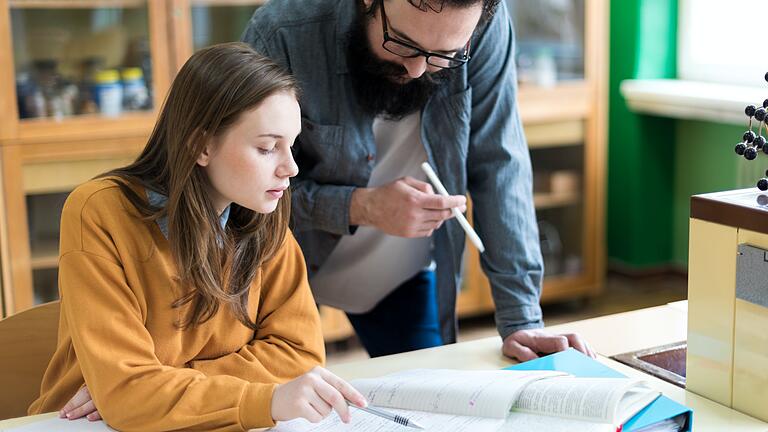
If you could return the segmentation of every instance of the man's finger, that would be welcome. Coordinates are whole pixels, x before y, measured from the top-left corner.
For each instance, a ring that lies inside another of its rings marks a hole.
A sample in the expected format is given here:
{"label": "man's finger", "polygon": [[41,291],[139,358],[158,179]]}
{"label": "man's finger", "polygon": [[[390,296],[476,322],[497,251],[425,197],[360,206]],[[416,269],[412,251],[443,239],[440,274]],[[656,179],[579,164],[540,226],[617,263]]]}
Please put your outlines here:
{"label": "man's finger", "polygon": [[538,358],[537,354],[529,348],[511,338],[507,338],[509,339],[503,344],[503,352],[506,356],[517,359],[522,362]]}
{"label": "man's finger", "polygon": [[579,335],[575,334],[565,334],[564,336],[566,337],[570,346],[581,352],[586,355],[591,356],[590,351],[584,341]]}
{"label": "man's finger", "polygon": [[401,179],[404,183],[413,188],[418,190],[423,193],[432,194],[434,193],[430,184],[426,182],[418,180],[412,177],[406,176]]}
{"label": "man's finger", "polygon": [[462,195],[452,195],[448,196],[436,195],[425,195],[422,198],[422,208],[437,210],[448,210],[466,205],[466,197]]}
{"label": "man's finger", "polygon": [[424,220],[427,222],[441,222],[448,219],[454,217],[452,210],[436,210],[424,209]]}
{"label": "man's finger", "polygon": [[533,344],[532,348],[535,348],[538,352],[547,353],[552,353],[566,350],[569,346],[568,338],[562,335],[542,334],[533,335]]}
{"label": "man's finger", "polygon": [[99,412],[97,410],[86,416],[89,421],[97,421],[102,419]]}

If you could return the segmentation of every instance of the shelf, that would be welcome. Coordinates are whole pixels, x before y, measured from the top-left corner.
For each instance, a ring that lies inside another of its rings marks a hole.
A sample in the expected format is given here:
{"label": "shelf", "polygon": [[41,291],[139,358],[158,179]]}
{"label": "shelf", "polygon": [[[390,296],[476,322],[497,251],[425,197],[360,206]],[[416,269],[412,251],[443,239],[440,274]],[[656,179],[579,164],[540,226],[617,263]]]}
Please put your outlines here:
{"label": "shelf", "polygon": [[9,4],[12,9],[88,9],[111,8],[134,8],[145,7],[147,4],[147,0],[9,0]]}
{"label": "shelf", "polygon": [[536,210],[542,210],[561,207],[564,207],[580,203],[581,197],[578,193],[572,192],[568,192],[564,193],[538,193],[534,194],[534,202]]}
{"label": "shelf", "polygon": [[584,121],[580,120],[573,120],[562,122],[524,124],[524,131],[529,148],[534,149],[550,148],[571,145],[581,145],[585,140],[585,128]]}
{"label": "shelf", "polygon": [[44,243],[31,246],[31,259],[30,261],[32,270],[53,269],[58,267],[59,251],[57,242],[52,242],[48,243]]}
{"label": "shelf", "polygon": [[575,81],[571,82],[563,82],[553,87],[520,86],[518,93],[518,100],[522,120],[524,124],[563,122],[571,120],[581,120],[587,118],[591,112],[592,98],[589,87],[586,81]]}
{"label": "shelf", "polygon": [[135,160],[136,154],[132,154],[124,157],[103,158],[90,160],[56,161],[44,163],[34,163],[26,164],[22,167],[23,177],[24,193],[28,195],[69,192],[79,185],[86,182],[96,176],[115,168],[128,165]]}
{"label": "shelf", "polygon": [[92,140],[103,138],[132,137],[141,136],[149,137],[155,122],[156,113],[152,111],[145,112],[128,112],[118,117],[106,117],[99,115],[83,115],[69,117],[59,120],[49,118],[25,119],[20,121],[18,137],[13,143],[26,143],[35,142],[48,143],[83,139]]}

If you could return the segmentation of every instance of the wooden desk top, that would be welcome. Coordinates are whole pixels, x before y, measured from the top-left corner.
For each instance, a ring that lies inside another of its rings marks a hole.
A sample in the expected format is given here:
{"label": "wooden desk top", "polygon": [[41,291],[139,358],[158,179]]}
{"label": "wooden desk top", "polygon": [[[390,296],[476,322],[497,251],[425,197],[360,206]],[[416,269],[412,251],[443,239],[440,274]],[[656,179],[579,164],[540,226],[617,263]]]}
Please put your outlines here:
{"label": "wooden desk top", "polygon": [[[609,356],[630,351],[686,340],[687,302],[677,302],[672,304],[549,327],[553,332],[580,332],[602,356]],[[498,369],[515,363],[502,355],[500,338],[493,337],[473,341],[407,353],[331,366],[330,370],[348,380],[365,377],[373,377],[400,370],[415,368]],[[718,431],[741,432],[768,432],[768,424],[748,416],[604,357],[600,357],[599,361],[628,376],[645,378],[652,386],[672,399],[694,409],[694,432]],[[53,416],[54,414],[0,421],[0,430]]]}

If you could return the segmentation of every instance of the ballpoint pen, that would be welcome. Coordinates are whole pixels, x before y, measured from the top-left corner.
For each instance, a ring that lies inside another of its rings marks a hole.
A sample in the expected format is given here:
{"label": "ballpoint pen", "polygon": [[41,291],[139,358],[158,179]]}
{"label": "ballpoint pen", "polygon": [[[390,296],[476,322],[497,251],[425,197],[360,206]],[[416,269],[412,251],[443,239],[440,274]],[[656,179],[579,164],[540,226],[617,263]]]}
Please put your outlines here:
{"label": "ballpoint pen", "polygon": [[369,406],[363,407],[347,402],[348,405],[355,408],[380,417],[394,422],[403,426],[418,429],[424,430],[425,428],[412,420],[406,417],[377,408]]}
{"label": "ballpoint pen", "polygon": [[[479,251],[481,253],[483,253],[485,249],[483,244],[480,238],[458,208],[452,208],[451,210],[456,219],[464,230],[471,241]],[[428,162],[423,162],[421,167],[439,194],[445,196],[449,196],[449,194],[431,166]]]}

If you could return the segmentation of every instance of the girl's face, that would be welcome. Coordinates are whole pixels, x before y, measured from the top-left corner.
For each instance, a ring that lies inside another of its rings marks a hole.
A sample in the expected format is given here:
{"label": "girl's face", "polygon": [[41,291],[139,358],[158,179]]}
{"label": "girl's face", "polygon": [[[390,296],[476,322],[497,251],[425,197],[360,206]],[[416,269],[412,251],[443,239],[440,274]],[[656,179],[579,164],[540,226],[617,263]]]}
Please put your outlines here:
{"label": "girl's face", "polygon": [[219,214],[230,204],[234,203],[259,213],[270,213],[276,209],[278,201],[289,186],[289,179],[298,173],[298,168],[292,157],[291,147],[301,129],[300,107],[293,93],[281,92],[268,97],[254,109],[242,113],[237,121],[224,133],[213,138],[196,161],[205,170],[210,182],[213,202]]}

